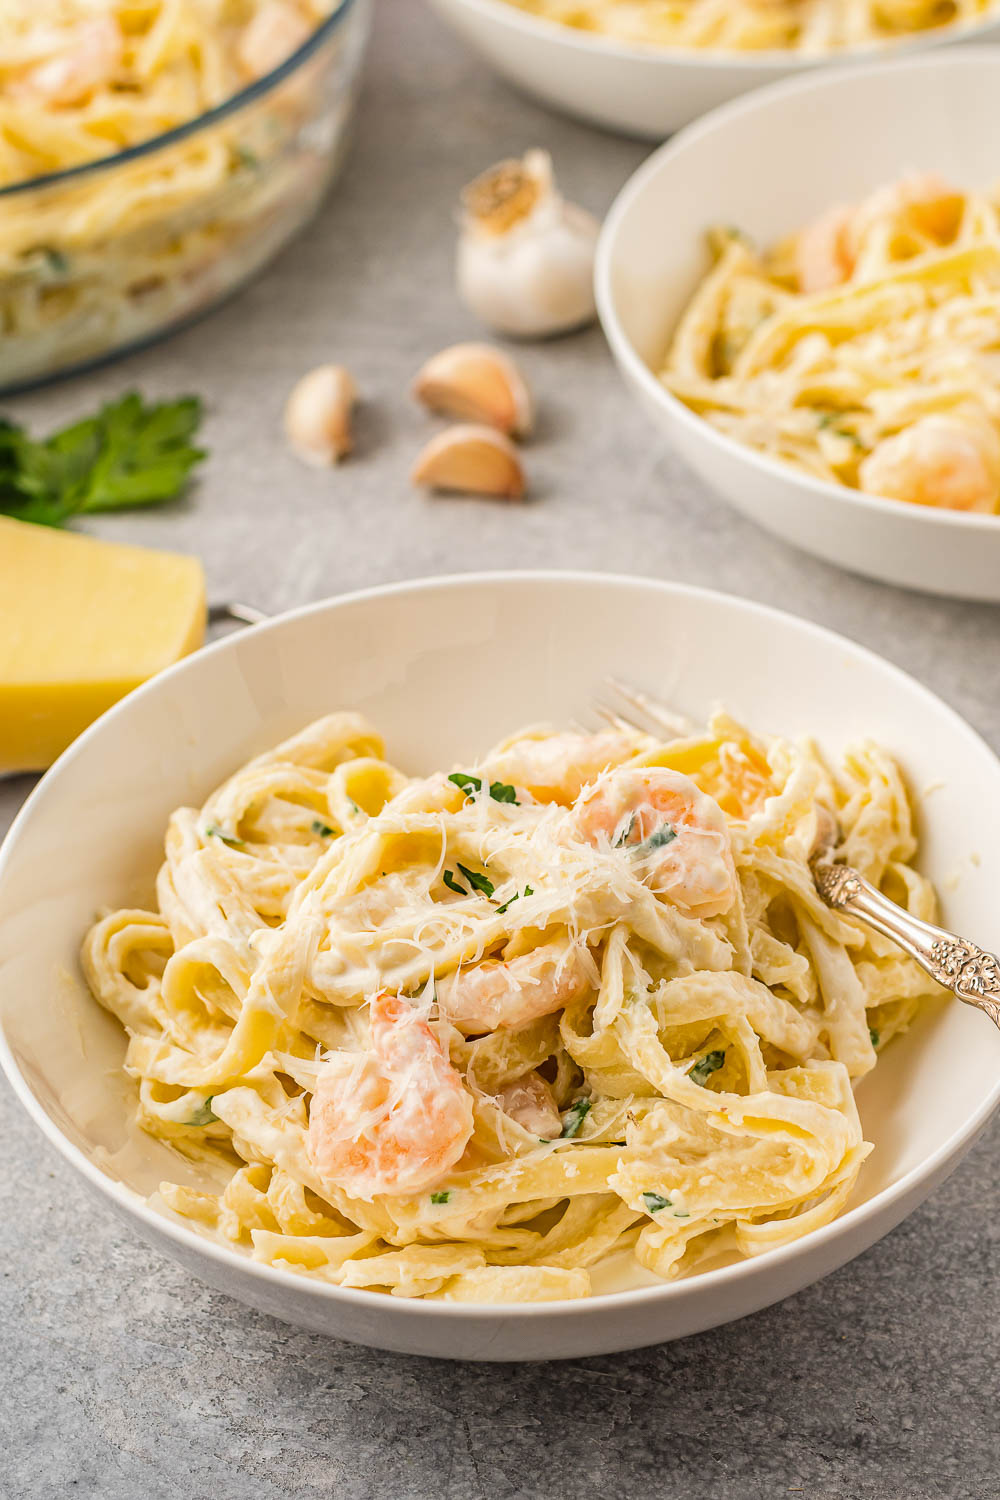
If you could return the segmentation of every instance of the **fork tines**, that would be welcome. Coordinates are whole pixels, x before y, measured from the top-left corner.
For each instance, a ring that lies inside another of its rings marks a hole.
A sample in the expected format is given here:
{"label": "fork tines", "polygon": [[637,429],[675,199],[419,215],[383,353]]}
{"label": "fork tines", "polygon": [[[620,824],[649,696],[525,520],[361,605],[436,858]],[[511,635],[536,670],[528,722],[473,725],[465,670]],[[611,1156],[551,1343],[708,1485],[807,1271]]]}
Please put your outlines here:
{"label": "fork tines", "polygon": [[[691,734],[691,723],[681,715],[673,712],[653,697],[615,678],[608,677],[605,686],[612,696],[612,704],[596,699],[593,706],[594,711],[604,722],[620,730],[665,735],[672,738]],[[614,700],[621,700],[623,707]]]}

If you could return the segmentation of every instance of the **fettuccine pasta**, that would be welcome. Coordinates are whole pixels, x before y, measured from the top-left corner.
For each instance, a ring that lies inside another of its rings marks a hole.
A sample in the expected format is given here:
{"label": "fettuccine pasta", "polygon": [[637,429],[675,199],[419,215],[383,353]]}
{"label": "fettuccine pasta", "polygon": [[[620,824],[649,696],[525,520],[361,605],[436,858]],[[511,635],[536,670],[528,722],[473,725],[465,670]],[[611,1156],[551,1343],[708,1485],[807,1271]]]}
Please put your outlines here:
{"label": "fettuccine pasta", "polygon": [[518,8],[574,29],[603,36],[623,43],[674,48],[725,51],[793,50],[813,54],[867,45],[980,17],[993,9],[993,0],[506,0]]}
{"label": "fettuccine pasta", "polygon": [[836,205],[797,234],[762,254],[737,229],[714,230],[709,238],[715,260],[680,320],[661,373],[665,386],[723,434],[815,476],[892,500],[987,513],[1000,511],[1000,194],[963,193],[931,173],[881,188],[860,203]]}
{"label": "fettuccine pasta", "polygon": [[661,742],[640,733],[524,731],[461,771],[412,778],[387,761],[379,735],[356,714],[328,716],[239,770],[200,808],[172,815],[154,910],[118,910],[100,918],[83,945],[83,966],[94,994],[129,1034],[125,1067],[138,1086],[138,1123],[204,1171],[202,1187],[163,1181],[157,1205],[261,1261],[338,1285],[416,1297],[495,1302],[586,1297],[593,1267],[623,1255],[660,1277],[677,1277],[717,1255],[754,1255],[827,1223],[845,1204],[868,1152],[851,1089],[934,987],[894,946],[829,910],[816,894],[807,862],[821,805],[837,811],[848,861],[921,918],[934,916],[934,892],[911,864],[916,847],[906,789],[891,757],[869,742],[833,768],[810,741],[762,740],[720,714],[703,734]]}

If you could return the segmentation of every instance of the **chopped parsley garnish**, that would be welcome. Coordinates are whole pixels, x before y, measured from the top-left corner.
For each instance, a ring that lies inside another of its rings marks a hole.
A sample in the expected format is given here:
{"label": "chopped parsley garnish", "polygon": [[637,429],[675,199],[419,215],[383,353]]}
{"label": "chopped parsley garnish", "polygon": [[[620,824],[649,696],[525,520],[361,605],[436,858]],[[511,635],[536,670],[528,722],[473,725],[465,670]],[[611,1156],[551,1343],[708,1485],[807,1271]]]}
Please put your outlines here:
{"label": "chopped parsley garnish", "polygon": [[101,408],[95,415],[63,428],[41,441],[32,440],[22,426],[0,418],[0,512],[26,522],[60,527],[73,515],[161,503],[179,496],[194,466],[206,456],[190,443],[202,417],[202,403],[195,397],[147,405],[135,391]]}
{"label": "chopped parsley garnish", "polygon": [[460,862],[456,862],[459,871],[472,888],[488,897],[493,897],[495,887],[484,874],[471,870]]}
{"label": "chopped parsley garnish", "polygon": [[214,1096],[210,1095],[188,1120],[187,1124],[191,1126],[204,1127],[218,1120],[218,1116],[211,1109],[212,1100]]}
{"label": "chopped parsley garnish", "polygon": [[587,1098],[581,1097],[574,1101],[562,1117],[563,1123],[561,1134],[561,1139],[570,1139],[576,1137],[581,1128],[583,1121],[591,1109],[591,1101]]}
{"label": "chopped parsley garnish", "polygon": [[489,793],[492,800],[503,803],[519,805],[514,786],[497,781],[490,783]]}
{"label": "chopped parsley garnish", "polygon": [[442,876],[444,883],[449,889],[458,894],[464,896],[470,894],[467,890],[457,882],[453,872],[449,869],[445,869]]}
{"label": "chopped parsley garnish", "polygon": [[726,1056],[725,1049],[718,1049],[709,1052],[702,1056],[688,1071],[687,1076],[695,1083],[704,1086],[710,1076],[724,1065]]}
{"label": "chopped parsley garnish", "polygon": [[435,1205],[444,1205],[448,1203],[450,1198],[450,1190],[442,1190],[430,1194],[430,1202]]}
{"label": "chopped parsley garnish", "polygon": [[641,1194],[645,1207],[649,1213],[655,1213],[672,1206],[671,1200],[657,1193],[649,1191],[646,1191]]}
{"label": "chopped parsley garnish", "polygon": [[334,829],[321,820],[317,819],[310,824],[311,832],[323,837],[329,837],[333,835]]}
{"label": "chopped parsley garnish", "polygon": [[204,832],[207,837],[213,837],[217,838],[222,842],[234,848],[244,848],[244,842],[235,835],[229,833],[215,824],[208,824],[205,829]]}
{"label": "chopped parsley garnish", "polygon": [[44,263],[47,270],[54,275],[61,276],[68,272],[70,263],[66,254],[61,250],[51,245],[41,244],[32,247],[23,253],[25,259],[36,258]]}
{"label": "chopped parsley garnish", "polygon": [[655,830],[651,835],[632,850],[633,857],[640,860],[647,857],[656,850],[669,844],[677,838],[676,830],[668,823],[664,823],[660,828]]}
{"label": "chopped parsley garnish", "polygon": [[820,413],[817,418],[817,424],[820,429],[827,429],[836,435],[849,440],[857,447],[864,447],[863,441],[853,429],[844,425],[842,420],[846,414],[840,410],[827,410]]}
{"label": "chopped parsley garnish", "polygon": [[880,1040],[880,1033],[877,1029],[869,1028],[869,1035],[872,1048],[877,1050]]}
{"label": "chopped parsley garnish", "polygon": [[497,907],[496,915],[503,914],[514,902],[522,897],[526,897],[533,894],[533,888],[527,885],[521,893],[516,892],[506,902]]}
{"label": "chopped parsley garnish", "polygon": [[[448,775],[448,780],[460,789],[466,792],[467,797],[471,798],[473,793],[479,793],[482,788],[482,779],[467,773],[456,772]],[[519,805],[515,788],[511,785],[494,780],[489,787],[489,794],[492,799],[498,802]]]}
{"label": "chopped parsley garnish", "polygon": [[481,790],[482,784],[481,778],[476,777],[468,773],[457,772],[449,774],[447,780],[460,789],[464,791],[471,797],[472,792],[477,792]]}
{"label": "chopped parsley garnish", "polygon": [[634,829],[636,821],[636,816],[633,812],[630,816],[627,826],[619,829],[613,842],[613,848],[619,848],[624,847],[627,843]]}
{"label": "chopped parsley garnish", "polygon": [[239,164],[243,167],[249,170],[256,170],[260,165],[260,161],[258,157],[252,150],[241,144],[237,144],[234,148],[235,155]]}

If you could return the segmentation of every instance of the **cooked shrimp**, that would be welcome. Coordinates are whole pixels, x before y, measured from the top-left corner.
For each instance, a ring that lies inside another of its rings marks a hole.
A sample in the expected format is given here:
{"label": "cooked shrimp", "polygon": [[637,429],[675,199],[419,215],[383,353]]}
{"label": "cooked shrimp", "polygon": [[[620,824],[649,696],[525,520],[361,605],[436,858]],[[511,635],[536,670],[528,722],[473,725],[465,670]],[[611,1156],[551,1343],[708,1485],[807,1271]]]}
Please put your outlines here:
{"label": "cooked shrimp", "polygon": [[996,512],[1000,503],[1000,437],[990,423],[968,421],[958,415],[928,415],[880,442],[859,466],[859,486],[866,493],[922,505],[988,513]]}
{"label": "cooked shrimp", "polygon": [[261,77],[272,71],[288,59],[309,37],[313,28],[296,6],[284,0],[270,0],[250,20],[243,31],[237,47],[238,60],[244,71],[252,77]]}
{"label": "cooked shrimp", "polygon": [[552,1139],[561,1135],[562,1121],[550,1084],[536,1071],[531,1071],[508,1084],[499,1092],[498,1101],[503,1112],[530,1133],[544,1139]]}
{"label": "cooked shrimp", "polygon": [[576,942],[552,941],[509,961],[487,960],[457,971],[437,981],[436,992],[441,1012],[468,1032],[483,1033],[502,1028],[516,1028],[566,1007],[581,994],[591,980],[593,971],[583,944]]}
{"label": "cooked shrimp", "polygon": [[820,292],[841,284],[848,279],[853,269],[854,259],[850,244],[850,230],[854,211],[847,205],[836,205],[809,224],[798,234],[795,245],[794,262],[799,288],[804,293]]}
{"label": "cooked shrimp", "polygon": [[428,1025],[407,1002],[381,991],[371,1002],[371,1051],[362,1055],[338,1054],[328,1060],[319,1076],[311,1103],[308,1142],[309,1154],[320,1177],[357,1198],[371,1201],[377,1194],[421,1192],[440,1179],[462,1156],[473,1130],[472,1098]]}
{"label": "cooked shrimp", "polygon": [[908,228],[923,236],[942,243],[952,238],[958,229],[964,200],[961,195],[936,173],[911,175],[873,192],[858,205],[835,205],[805,227],[795,241],[794,260],[799,289],[807,294],[827,290],[845,283],[854,272],[866,236],[878,225],[897,221],[899,228]]}
{"label": "cooked shrimp", "polygon": [[10,96],[57,106],[77,104],[111,81],[122,60],[124,44],[122,32],[115,17],[106,15],[82,22],[69,33],[53,33],[59,37],[58,50],[9,83]]}
{"label": "cooked shrimp", "polygon": [[632,757],[641,746],[641,740],[615,730],[607,730],[594,733],[571,732],[525,736],[503,744],[484,763],[490,774],[527,789],[538,800],[572,803],[585,785],[594,780],[605,770]]}
{"label": "cooked shrimp", "polygon": [[726,818],[718,804],[685,775],[662,766],[613,771],[580,799],[572,815],[575,828],[589,843],[621,849],[636,862],[636,870],[646,884],[694,917],[710,917],[726,911],[734,901],[737,881]]}

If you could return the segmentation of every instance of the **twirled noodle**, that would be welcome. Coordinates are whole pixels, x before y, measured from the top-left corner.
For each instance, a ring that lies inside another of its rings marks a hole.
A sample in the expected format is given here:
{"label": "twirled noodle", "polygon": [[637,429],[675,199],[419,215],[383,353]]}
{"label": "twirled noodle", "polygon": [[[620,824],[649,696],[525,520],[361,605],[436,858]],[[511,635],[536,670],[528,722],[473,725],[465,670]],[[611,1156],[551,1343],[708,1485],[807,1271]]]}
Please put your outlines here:
{"label": "twirled noodle", "polygon": [[924,918],[934,914],[934,892],[911,864],[916,848],[906,790],[892,758],[869,742],[832,768],[810,741],[761,740],[720,714],[702,735],[661,743],[640,734],[523,732],[465,771],[412,779],[386,761],[379,736],[356,714],[328,716],[238,771],[201,808],[173,814],[157,884],[159,911],[121,910],[99,919],[83,945],[83,966],[94,995],[125,1027],[142,1128],[229,1178],[221,1193],[162,1183],[159,1205],[266,1262],[344,1286],[455,1300],[515,1301],[587,1296],[592,1266],[622,1251],[659,1276],[675,1276],[720,1253],[752,1255],[827,1223],[844,1205],[867,1153],[851,1088],[934,988],[892,945],[823,906],[807,865],[820,803],[838,812],[845,856],[877,885]]}
{"label": "twirled noodle", "polygon": [[624,43],[675,48],[727,51],[790,49],[806,53],[818,53],[862,46],[981,17],[993,8],[993,0],[507,0],[520,9],[577,30],[598,34]]}
{"label": "twirled noodle", "polygon": [[761,255],[737,229],[713,230],[709,237],[715,260],[680,319],[660,376],[667,388],[723,434],[812,475],[890,499],[988,513],[1000,511],[1000,194],[962,193],[931,173],[881,188],[860,203],[836,205],[794,236]]}

